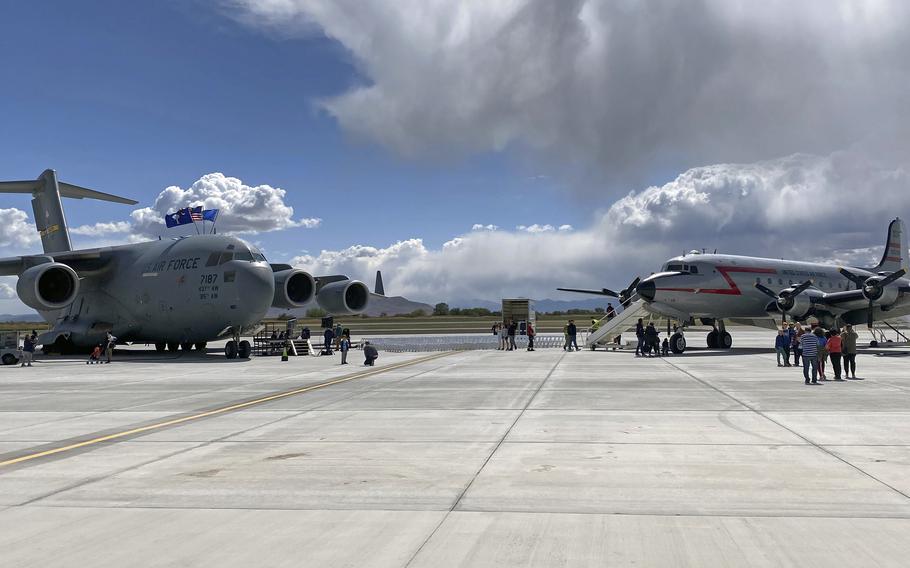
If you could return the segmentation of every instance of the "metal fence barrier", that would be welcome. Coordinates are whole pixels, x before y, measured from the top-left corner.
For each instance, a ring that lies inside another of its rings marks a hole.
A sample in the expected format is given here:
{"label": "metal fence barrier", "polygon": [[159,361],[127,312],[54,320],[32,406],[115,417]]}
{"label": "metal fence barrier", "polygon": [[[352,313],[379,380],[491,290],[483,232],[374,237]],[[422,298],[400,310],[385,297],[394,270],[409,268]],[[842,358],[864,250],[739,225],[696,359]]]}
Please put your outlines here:
{"label": "metal fence barrier", "polygon": [[[414,336],[391,336],[372,338],[363,338],[380,350],[391,352],[423,352],[446,351],[497,350],[500,345],[499,337],[491,335],[474,335]],[[565,342],[563,334],[541,334],[535,337],[535,349],[562,348]],[[518,349],[527,349],[527,336],[516,336],[515,340]],[[586,334],[580,332],[577,337],[578,346],[583,346]]]}

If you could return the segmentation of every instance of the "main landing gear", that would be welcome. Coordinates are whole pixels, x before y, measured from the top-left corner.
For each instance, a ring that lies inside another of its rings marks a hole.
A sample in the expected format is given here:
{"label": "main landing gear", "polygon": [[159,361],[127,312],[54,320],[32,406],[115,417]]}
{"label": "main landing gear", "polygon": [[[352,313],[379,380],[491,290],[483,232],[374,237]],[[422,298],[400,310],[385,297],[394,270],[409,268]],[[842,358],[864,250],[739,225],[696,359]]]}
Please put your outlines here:
{"label": "main landing gear", "polygon": [[711,349],[730,349],[732,346],[732,336],[726,331],[722,320],[717,320],[715,329],[707,334],[707,347]]}
{"label": "main landing gear", "polygon": [[233,359],[237,358],[246,359],[250,357],[252,349],[251,344],[246,340],[240,340],[240,334],[235,334],[231,340],[229,340],[225,346],[225,355],[227,359]]}

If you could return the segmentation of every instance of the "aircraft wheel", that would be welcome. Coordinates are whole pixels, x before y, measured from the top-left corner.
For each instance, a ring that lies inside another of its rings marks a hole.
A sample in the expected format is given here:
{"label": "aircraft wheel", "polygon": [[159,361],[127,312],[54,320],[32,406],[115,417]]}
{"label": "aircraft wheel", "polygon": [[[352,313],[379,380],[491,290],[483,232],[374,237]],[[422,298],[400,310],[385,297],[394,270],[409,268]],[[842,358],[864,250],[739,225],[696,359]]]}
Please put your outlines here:
{"label": "aircraft wheel", "polygon": [[181,343],[181,349],[184,351],[189,351],[193,348],[193,344],[188,342],[183,342],[185,343]]}
{"label": "aircraft wheel", "polygon": [[708,348],[713,349],[718,347],[718,330],[713,330],[707,334],[707,340],[706,340]]}
{"label": "aircraft wheel", "polygon": [[732,336],[727,332],[723,332],[719,337],[719,347],[723,349],[730,349],[732,346]]}
{"label": "aircraft wheel", "polygon": [[13,365],[17,363],[18,359],[11,353],[7,353],[2,356],[2,365]]}
{"label": "aircraft wheel", "polygon": [[869,344],[870,348],[874,348],[878,347],[878,342],[875,340],[871,340]]}
{"label": "aircraft wheel", "polygon": [[206,351],[207,343],[205,342],[196,342],[195,345],[195,349],[200,352],[204,352]]}
{"label": "aircraft wheel", "polygon": [[669,346],[671,351],[675,354],[681,354],[685,351],[686,347],[686,340],[684,335],[679,333],[675,333],[670,337],[669,342]]}
{"label": "aircraft wheel", "polygon": [[244,340],[239,343],[238,351],[238,355],[240,358],[247,359],[250,357],[251,351],[251,344],[246,340]]}
{"label": "aircraft wheel", "polygon": [[235,359],[238,354],[238,348],[236,342],[231,340],[226,343],[224,350],[225,350],[225,355],[227,359]]}
{"label": "aircraft wheel", "polygon": [[163,353],[166,349],[166,344],[164,343],[155,343],[155,348],[156,352],[161,353]]}

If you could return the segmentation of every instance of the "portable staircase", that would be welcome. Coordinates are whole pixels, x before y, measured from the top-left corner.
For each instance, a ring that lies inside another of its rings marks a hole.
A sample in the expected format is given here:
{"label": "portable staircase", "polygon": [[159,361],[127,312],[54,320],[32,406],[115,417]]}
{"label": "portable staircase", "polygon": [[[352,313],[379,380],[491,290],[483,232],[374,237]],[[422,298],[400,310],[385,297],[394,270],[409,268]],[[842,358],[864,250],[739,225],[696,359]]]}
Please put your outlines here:
{"label": "portable staircase", "polygon": [[626,308],[611,319],[605,317],[598,320],[599,326],[596,330],[588,334],[585,344],[587,348],[594,349],[598,346],[605,346],[614,344],[617,337],[623,333],[634,330],[638,319],[643,317],[646,321],[652,318],[651,312],[647,311],[643,301],[637,298],[626,306]]}

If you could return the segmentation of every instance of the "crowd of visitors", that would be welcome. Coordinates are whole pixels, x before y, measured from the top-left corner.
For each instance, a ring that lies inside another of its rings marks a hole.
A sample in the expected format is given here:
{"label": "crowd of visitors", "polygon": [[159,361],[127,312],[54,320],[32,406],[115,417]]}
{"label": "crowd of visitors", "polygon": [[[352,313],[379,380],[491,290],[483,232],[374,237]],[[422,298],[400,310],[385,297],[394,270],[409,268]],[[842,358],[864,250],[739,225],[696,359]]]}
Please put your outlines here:
{"label": "crowd of visitors", "polygon": [[[778,367],[800,366],[801,360],[805,384],[809,385],[828,380],[828,361],[830,361],[834,381],[842,381],[846,379],[857,380],[856,373],[857,334],[851,325],[847,325],[843,331],[837,327],[827,330],[816,324],[806,327],[796,323],[789,323],[786,329],[780,329],[775,340],[775,348]],[[789,363],[792,354],[793,364]]]}

